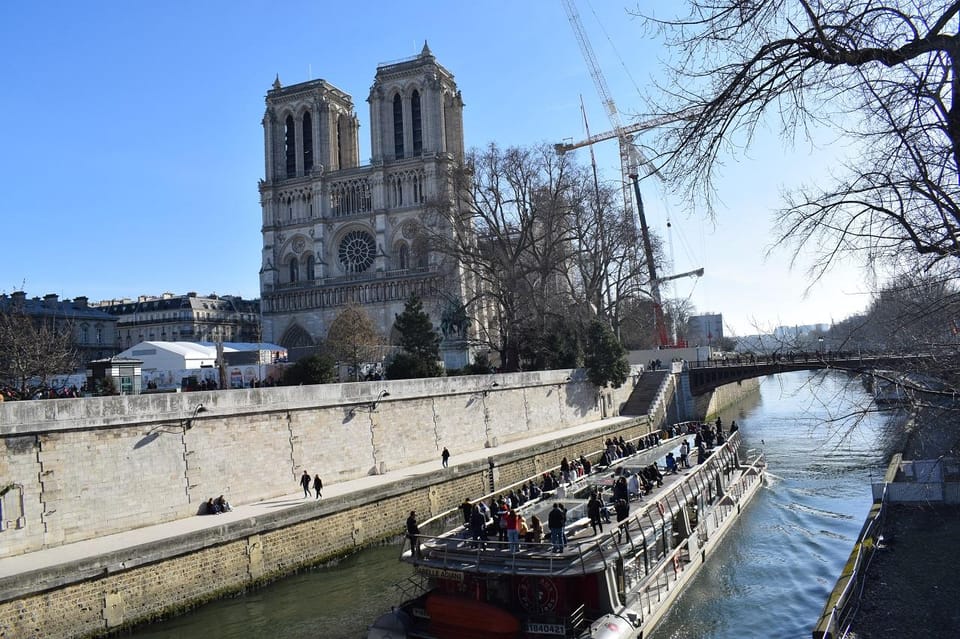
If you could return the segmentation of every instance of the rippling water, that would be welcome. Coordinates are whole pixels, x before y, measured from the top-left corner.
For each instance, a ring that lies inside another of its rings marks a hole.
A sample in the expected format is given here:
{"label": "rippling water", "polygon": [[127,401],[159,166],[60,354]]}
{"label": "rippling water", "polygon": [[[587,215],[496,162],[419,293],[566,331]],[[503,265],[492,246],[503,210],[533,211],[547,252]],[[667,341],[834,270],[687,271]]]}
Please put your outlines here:
{"label": "rippling water", "polygon": [[[722,415],[725,424],[736,418],[747,448],[762,448],[767,456],[770,479],[710,561],[651,636],[657,639],[688,639],[807,638],[851,550],[870,506],[870,479],[882,476],[887,454],[889,413],[873,414],[858,423],[849,419],[823,423],[854,411],[865,396],[859,382],[838,374],[819,376],[799,371],[763,379],[760,396],[746,401]],[[212,603],[179,618],[138,629],[132,636],[156,639],[361,638],[372,619],[398,601],[392,585],[410,575],[410,567],[397,561],[397,547],[368,549],[333,566],[306,571],[243,596]]]}
{"label": "rippling water", "polygon": [[723,416],[725,423],[737,418],[746,447],[762,448],[767,456],[769,478],[766,485],[708,563],[651,636],[657,639],[684,639],[809,638],[826,599],[851,551],[871,505],[869,483],[883,475],[897,417],[889,413],[872,413],[861,419],[841,418],[855,413],[866,397],[859,382],[840,374],[822,375],[800,372],[765,378],[762,383],[759,404],[739,407]]}

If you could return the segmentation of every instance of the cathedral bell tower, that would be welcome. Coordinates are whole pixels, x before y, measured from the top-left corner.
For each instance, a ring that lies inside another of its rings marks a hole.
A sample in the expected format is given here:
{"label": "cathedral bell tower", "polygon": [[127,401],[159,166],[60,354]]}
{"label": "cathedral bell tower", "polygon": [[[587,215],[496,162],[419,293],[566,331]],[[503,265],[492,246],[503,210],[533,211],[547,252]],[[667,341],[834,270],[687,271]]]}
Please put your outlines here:
{"label": "cathedral bell tower", "polygon": [[372,162],[376,164],[406,159],[445,154],[456,161],[462,160],[464,151],[462,114],[463,102],[451,73],[438,63],[425,42],[421,53],[413,59],[379,66],[368,99],[370,106]]}
{"label": "cathedral bell tower", "polygon": [[[293,357],[310,352],[327,338],[330,325],[349,306],[358,306],[368,315],[384,338],[390,335],[394,320],[412,294],[419,296],[435,324],[455,301],[468,299],[463,272],[430,242],[430,236],[452,232],[427,214],[430,205],[455,201],[449,177],[454,166],[463,160],[462,98],[451,73],[438,63],[426,43],[420,53],[412,58],[378,66],[369,97],[371,124],[371,164],[360,166],[357,140],[359,126],[351,96],[320,79],[285,87],[276,79],[267,94],[264,119],[265,175],[259,185],[262,213],[261,310],[264,340],[284,345]],[[468,363],[465,350],[447,358],[449,367],[460,367]]]}

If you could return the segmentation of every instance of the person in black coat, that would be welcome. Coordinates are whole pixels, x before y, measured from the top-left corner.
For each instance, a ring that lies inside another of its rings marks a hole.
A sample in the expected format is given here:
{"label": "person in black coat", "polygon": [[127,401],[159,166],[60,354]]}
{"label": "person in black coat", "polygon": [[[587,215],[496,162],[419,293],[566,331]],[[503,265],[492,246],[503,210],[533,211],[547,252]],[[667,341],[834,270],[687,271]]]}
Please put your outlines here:
{"label": "person in black coat", "polygon": [[419,533],[420,533],[416,517],[415,511],[410,511],[409,517],[407,518],[406,523],[407,536],[411,545],[411,551],[417,558],[421,558],[422,554],[420,546]]}

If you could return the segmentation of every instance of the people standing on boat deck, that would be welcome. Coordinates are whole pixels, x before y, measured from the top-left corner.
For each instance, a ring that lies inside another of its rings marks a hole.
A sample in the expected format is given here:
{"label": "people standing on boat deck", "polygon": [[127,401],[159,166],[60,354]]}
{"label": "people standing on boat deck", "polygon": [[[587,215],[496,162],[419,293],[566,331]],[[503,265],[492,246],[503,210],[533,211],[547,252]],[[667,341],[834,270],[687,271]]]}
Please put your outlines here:
{"label": "people standing on boat deck", "polygon": [[591,464],[587,458],[582,454],[581,454],[579,459],[585,475],[589,475],[591,472]]}
{"label": "people standing on boat deck", "polygon": [[697,464],[701,464],[705,462],[707,457],[707,451],[705,446],[703,442],[697,445]]}
{"label": "people standing on boat deck", "polygon": [[702,433],[698,430],[694,439],[694,447],[699,448],[700,446],[703,442],[704,441]]}
{"label": "people standing on boat deck", "polygon": [[685,438],[680,447],[680,465],[685,468],[690,468],[689,457],[690,447],[688,442]]}
{"label": "people standing on boat deck", "polygon": [[560,503],[555,503],[548,516],[548,526],[550,530],[552,547],[552,552],[562,552],[564,549],[564,527],[566,518],[566,514],[562,509]]}
{"label": "people standing on boat deck", "polygon": [[475,544],[485,548],[484,542],[488,540],[486,529],[486,519],[480,507],[481,503],[474,506],[470,514],[469,521],[471,536]]}
{"label": "people standing on boat deck", "polygon": [[715,422],[715,428],[718,433],[722,430],[722,421],[720,416],[718,415]]}
{"label": "people standing on boat deck", "polygon": [[566,457],[563,457],[560,464],[561,480],[565,485],[571,483],[570,465]]}
{"label": "people standing on boat deck", "polygon": [[629,492],[626,477],[620,476],[615,482],[613,488],[613,500],[621,499],[628,500],[629,498]]}
{"label": "people standing on boat deck", "polygon": [[629,476],[627,480],[628,498],[632,497],[637,498],[641,498],[641,487],[639,475],[634,473]]}
{"label": "people standing on boat deck", "polygon": [[415,511],[410,511],[409,517],[407,518],[406,523],[407,536],[410,542],[411,548],[411,553],[418,558],[422,558],[419,536],[420,531],[417,522]]}
{"label": "people standing on boat deck", "polygon": [[730,427],[729,431],[730,435],[738,430],[738,426],[736,422],[736,420],[733,420]]}
{"label": "people standing on boat deck", "polygon": [[446,447],[444,447],[441,454],[442,462],[442,466],[446,469],[448,466],[448,462],[450,457],[450,453]]}
{"label": "people standing on boat deck", "polygon": [[305,469],[302,474],[300,479],[300,483],[304,491],[304,498],[311,497],[310,488],[312,480],[310,475]]}
{"label": "people standing on boat deck", "polygon": [[510,550],[513,552],[519,552],[519,538],[520,520],[523,518],[518,515],[515,509],[511,509],[508,513],[506,523],[507,539],[509,543]]}
{"label": "people standing on boat deck", "polygon": [[665,463],[668,473],[674,474],[678,472],[677,462],[672,451],[666,454],[666,459]]}
{"label": "people standing on boat deck", "polygon": [[460,507],[463,519],[463,523],[466,525],[470,524],[471,517],[473,510],[473,506],[469,500],[465,498]]}
{"label": "people standing on boat deck", "polygon": [[722,431],[718,431],[716,434],[716,442],[717,446],[721,446],[725,443],[725,439],[724,435]]}
{"label": "people standing on boat deck", "polygon": [[316,495],[316,499],[320,499],[322,497],[321,492],[323,485],[322,481],[318,474],[316,474],[313,481],[313,485],[314,491]]}
{"label": "people standing on boat deck", "polygon": [[508,536],[507,533],[507,521],[509,513],[509,509],[502,497],[498,505],[497,517],[498,521],[498,541],[507,541]]}
{"label": "people standing on boat deck", "polygon": [[629,512],[629,504],[623,500],[616,500],[614,507],[616,514],[618,526],[617,535],[618,533],[618,543],[620,543],[622,539],[622,534],[627,532],[628,523],[622,523],[628,518]]}
{"label": "people standing on boat deck", "polygon": [[593,530],[593,534],[595,535],[603,531],[601,517],[601,503],[597,497],[596,493],[592,493],[587,504],[587,513]]}

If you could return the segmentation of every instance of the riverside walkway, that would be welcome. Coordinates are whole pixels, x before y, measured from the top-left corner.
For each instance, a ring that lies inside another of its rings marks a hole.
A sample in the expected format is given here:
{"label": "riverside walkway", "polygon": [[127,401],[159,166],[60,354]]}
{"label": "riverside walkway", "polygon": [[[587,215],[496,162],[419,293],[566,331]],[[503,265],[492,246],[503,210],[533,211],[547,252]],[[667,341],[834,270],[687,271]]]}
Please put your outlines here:
{"label": "riverside walkway", "polygon": [[[0,601],[5,601],[50,587],[91,578],[106,572],[114,572],[145,563],[145,556],[156,553],[158,546],[186,553],[196,549],[198,537],[223,530],[233,524],[248,523],[247,529],[256,527],[260,521],[281,511],[296,511],[307,514],[322,508],[321,516],[336,512],[338,504],[347,502],[351,495],[405,481],[416,477],[456,472],[459,464],[479,461],[553,441],[560,438],[624,424],[635,418],[613,417],[507,443],[496,447],[464,452],[453,450],[448,468],[442,468],[440,454],[435,460],[343,482],[324,484],[323,499],[305,498],[296,477],[291,477],[291,487],[297,487],[288,494],[253,503],[233,505],[233,511],[217,515],[199,515],[6,558],[0,561]],[[308,468],[309,473],[323,475],[322,468]],[[209,535],[217,541],[207,544],[223,543],[222,535]],[[403,521],[397,521],[398,535],[403,526]],[[597,452],[584,450],[585,454]]]}

